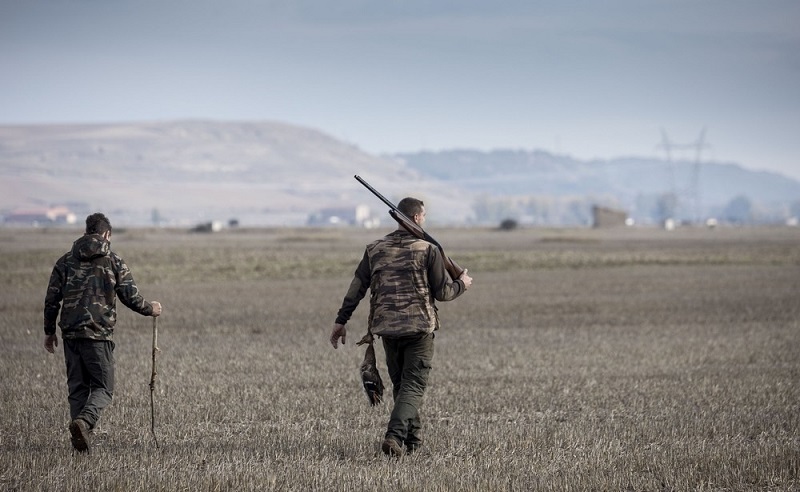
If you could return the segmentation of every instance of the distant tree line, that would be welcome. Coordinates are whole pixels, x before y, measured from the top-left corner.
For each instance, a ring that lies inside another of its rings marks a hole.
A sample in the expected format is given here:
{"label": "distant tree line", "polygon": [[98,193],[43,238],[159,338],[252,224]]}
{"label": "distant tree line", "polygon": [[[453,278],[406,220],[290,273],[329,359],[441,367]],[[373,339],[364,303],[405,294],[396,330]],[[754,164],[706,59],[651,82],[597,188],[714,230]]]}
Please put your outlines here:
{"label": "distant tree line", "polygon": [[745,195],[736,196],[724,205],[695,210],[692,205],[670,193],[657,195],[640,195],[629,205],[622,204],[614,197],[510,196],[481,196],[474,201],[472,207],[476,223],[482,224],[501,224],[505,221],[512,221],[517,225],[564,226],[588,226],[592,224],[592,206],[601,206],[624,211],[638,224],[660,224],[669,219],[690,223],[703,223],[711,217],[722,223],[746,225],[753,224],[785,223],[790,217],[800,218],[800,199],[788,206],[771,206],[755,203]]}
{"label": "distant tree line", "polygon": [[584,197],[551,197],[535,196],[513,197],[498,197],[482,196],[475,201],[473,207],[476,222],[484,224],[499,224],[508,219],[512,220],[521,225],[566,226],[589,226],[592,222],[592,206],[601,203],[606,206],[613,207],[619,207],[615,200]]}

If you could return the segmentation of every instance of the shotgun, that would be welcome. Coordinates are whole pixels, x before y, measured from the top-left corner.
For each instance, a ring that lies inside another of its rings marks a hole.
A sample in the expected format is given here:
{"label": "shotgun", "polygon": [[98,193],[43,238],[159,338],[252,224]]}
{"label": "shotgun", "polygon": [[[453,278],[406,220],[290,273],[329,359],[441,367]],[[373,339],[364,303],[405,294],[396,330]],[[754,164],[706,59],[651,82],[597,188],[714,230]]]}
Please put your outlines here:
{"label": "shotgun", "polygon": [[464,271],[464,270],[445,254],[443,247],[438,242],[411,219],[401,212],[397,207],[363,179],[358,175],[353,176],[358,181],[390,208],[389,213],[406,231],[418,238],[426,241],[436,246],[441,253],[444,260],[445,268],[453,280],[458,279]]}

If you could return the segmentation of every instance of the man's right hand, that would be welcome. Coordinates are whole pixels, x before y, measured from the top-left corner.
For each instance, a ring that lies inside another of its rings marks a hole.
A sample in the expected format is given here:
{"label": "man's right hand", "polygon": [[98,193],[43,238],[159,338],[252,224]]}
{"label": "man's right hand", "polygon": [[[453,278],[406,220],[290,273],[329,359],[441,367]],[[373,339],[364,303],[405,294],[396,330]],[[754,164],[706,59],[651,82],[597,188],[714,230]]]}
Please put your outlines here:
{"label": "man's right hand", "polygon": [[153,311],[151,315],[151,316],[156,317],[161,315],[162,311],[162,307],[159,301],[152,301],[151,304]]}
{"label": "man's right hand", "polygon": [[54,353],[54,347],[58,346],[58,340],[57,335],[53,334],[54,335],[45,335],[44,342],[44,346],[48,353]]}
{"label": "man's right hand", "polygon": [[464,283],[465,289],[466,290],[470,288],[472,283],[472,277],[471,277],[467,274],[468,270],[466,268],[459,277],[459,281],[460,280]]}
{"label": "man's right hand", "polygon": [[341,338],[341,342],[344,346],[346,339],[346,325],[336,323],[331,333],[330,342],[335,350],[338,346],[338,339]]}

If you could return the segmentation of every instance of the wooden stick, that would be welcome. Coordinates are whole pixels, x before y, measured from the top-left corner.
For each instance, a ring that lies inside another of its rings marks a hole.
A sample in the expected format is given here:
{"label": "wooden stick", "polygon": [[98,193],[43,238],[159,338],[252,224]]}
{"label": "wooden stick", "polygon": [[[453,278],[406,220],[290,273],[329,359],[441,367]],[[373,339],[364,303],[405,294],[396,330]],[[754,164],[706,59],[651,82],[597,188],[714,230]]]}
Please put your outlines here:
{"label": "wooden stick", "polygon": [[158,350],[157,343],[158,334],[157,323],[158,318],[153,316],[153,328],[152,351],[152,369],[150,381],[150,396],[151,418],[151,431],[157,448],[159,448],[158,440],[155,431],[154,393],[157,372],[156,369],[156,354]]}

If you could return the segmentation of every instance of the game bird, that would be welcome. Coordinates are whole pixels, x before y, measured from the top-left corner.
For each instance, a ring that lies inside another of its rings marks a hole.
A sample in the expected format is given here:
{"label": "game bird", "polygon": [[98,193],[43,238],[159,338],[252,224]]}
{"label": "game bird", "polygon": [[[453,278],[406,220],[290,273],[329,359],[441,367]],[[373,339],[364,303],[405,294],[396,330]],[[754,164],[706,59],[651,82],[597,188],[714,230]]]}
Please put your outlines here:
{"label": "game bird", "polygon": [[376,359],[374,345],[374,336],[369,332],[356,344],[360,346],[367,343],[367,347],[364,359],[360,366],[360,372],[363,386],[371,406],[374,406],[382,402],[384,387],[382,380],[376,365]]}

